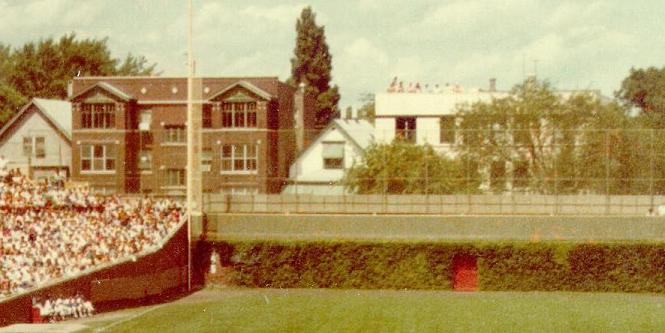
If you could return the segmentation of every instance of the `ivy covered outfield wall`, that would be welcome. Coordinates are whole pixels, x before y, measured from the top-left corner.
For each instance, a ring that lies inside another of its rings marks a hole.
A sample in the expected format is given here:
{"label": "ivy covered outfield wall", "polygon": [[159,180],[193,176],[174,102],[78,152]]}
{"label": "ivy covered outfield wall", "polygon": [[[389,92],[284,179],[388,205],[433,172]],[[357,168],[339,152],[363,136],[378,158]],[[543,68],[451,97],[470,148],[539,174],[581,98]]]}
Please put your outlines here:
{"label": "ivy covered outfield wall", "polygon": [[405,243],[318,242],[254,241],[208,243],[209,251],[213,248],[219,253],[226,281],[236,285],[251,287],[296,288],[424,289],[452,290],[453,261],[456,256],[471,256],[477,258],[478,286],[480,290],[534,290],[652,292],[665,292],[665,243],[531,243],[527,242]]}

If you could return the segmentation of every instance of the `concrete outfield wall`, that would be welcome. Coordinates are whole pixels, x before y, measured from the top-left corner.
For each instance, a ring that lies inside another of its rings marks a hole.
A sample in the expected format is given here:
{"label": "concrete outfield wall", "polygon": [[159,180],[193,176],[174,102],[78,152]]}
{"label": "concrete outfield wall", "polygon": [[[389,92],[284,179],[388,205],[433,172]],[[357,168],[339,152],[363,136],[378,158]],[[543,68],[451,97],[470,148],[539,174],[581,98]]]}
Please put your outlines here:
{"label": "concrete outfield wall", "polygon": [[552,241],[593,242],[601,241],[614,242],[665,242],[665,217],[629,216],[447,216],[425,215],[403,215],[301,214],[210,214],[207,219],[206,232],[207,239],[214,242],[243,240],[256,241],[281,240],[290,241],[405,241],[409,242],[470,241],[525,241],[529,242]]}
{"label": "concrete outfield wall", "polygon": [[93,302],[97,311],[105,311],[144,304],[150,302],[186,291],[187,287],[187,224],[183,224],[163,247],[155,252],[133,260],[128,259],[119,264],[96,269],[89,273],[78,277],[62,280],[42,288],[9,298],[4,301],[0,302],[0,327],[16,323],[26,323],[31,321],[31,310],[33,297],[42,298],[50,298],[67,297],[79,294]]}
{"label": "concrete outfield wall", "polygon": [[665,203],[665,196],[648,196],[627,195],[623,196],[587,195],[528,195],[524,194],[506,195],[361,195],[335,196],[299,195],[290,194],[278,195],[231,195],[210,194],[205,197],[204,209],[208,214],[227,213],[303,213],[310,214],[329,213],[352,214],[420,214],[457,215],[502,215],[506,214],[525,215],[629,215],[638,216],[646,214],[652,203],[656,206]]}

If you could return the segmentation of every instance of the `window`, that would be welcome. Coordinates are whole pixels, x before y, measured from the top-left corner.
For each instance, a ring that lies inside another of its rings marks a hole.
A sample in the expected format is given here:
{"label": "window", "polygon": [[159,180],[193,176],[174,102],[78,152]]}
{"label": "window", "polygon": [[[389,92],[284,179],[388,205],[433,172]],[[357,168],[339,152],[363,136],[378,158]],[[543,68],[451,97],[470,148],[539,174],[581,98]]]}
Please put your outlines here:
{"label": "window", "polygon": [[144,171],[153,169],[152,168],[152,152],[150,151],[140,151],[139,154],[138,169]]}
{"label": "window", "polygon": [[44,158],[45,156],[45,138],[40,136],[41,137],[35,137],[35,157],[38,158]]}
{"label": "window", "polygon": [[166,173],[166,186],[185,186],[185,170],[183,169],[168,169]]}
{"label": "window", "polygon": [[445,144],[455,144],[455,129],[456,131],[455,116],[445,116],[440,118],[440,143]]}
{"label": "window", "polygon": [[113,145],[91,144],[81,144],[81,171],[85,172],[110,171],[115,171],[115,148]]}
{"label": "window", "polygon": [[212,128],[212,111],[210,107],[208,106],[203,106],[202,113],[202,128]]}
{"label": "window", "polygon": [[186,135],[185,126],[178,125],[165,126],[165,135],[166,133],[165,143],[186,143]]}
{"label": "window", "polygon": [[505,183],[505,174],[506,176],[505,161],[493,161],[491,165],[490,174],[490,186],[494,189],[503,190]]}
{"label": "window", "polygon": [[32,148],[32,137],[24,137],[23,140],[23,152],[24,156],[29,157],[31,157],[33,149]]}
{"label": "window", "polygon": [[416,117],[397,117],[396,120],[396,130],[395,135],[397,140],[403,140],[410,143],[416,143]]}
{"label": "window", "polygon": [[518,161],[514,162],[513,175],[513,188],[524,188],[528,186],[529,177],[528,179],[529,164],[528,161],[521,160],[523,161]]}
{"label": "window", "polygon": [[81,104],[81,128],[94,128],[98,129],[113,128],[115,125],[115,104],[109,103],[104,104]]}
{"label": "window", "polygon": [[256,173],[258,161],[257,154],[258,148],[256,145],[240,144],[222,145],[222,154],[221,158],[222,162],[222,172],[241,172]]}
{"label": "window", "polygon": [[140,131],[140,140],[141,148],[144,149],[153,145],[153,133],[149,131]]}
{"label": "window", "polygon": [[213,155],[211,150],[206,149],[202,151],[201,160],[201,171],[203,172],[207,172],[211,171]]}
{"label": "window", "polygon": [[22,147],[24,157],[37,158],[45,158],[45,137],[41,136],[28,136],[23,138]]}
{"label": "window", "polygon": [[343,169],[344,165],[344,152],[345,142],[322,142],[322,153],[324,169]]}
{"label": "window", "polygon": [[139,130],[142,131],[149,131],[151,126],[152,116],[152,111],[150,110],[144,110],[140,112],[139,117]]}
{"label": "window", "polygon": [[257,125],[256,102],[226,102],[222,104],[222,127],[231,128],[255,128]]}
{"label": "window", "polygon": [[227,194],[236,195],[254,195],[258,193],[258,188],[255,186],[236,186],[232,187],[226,187],[222,188],[222,192]]}

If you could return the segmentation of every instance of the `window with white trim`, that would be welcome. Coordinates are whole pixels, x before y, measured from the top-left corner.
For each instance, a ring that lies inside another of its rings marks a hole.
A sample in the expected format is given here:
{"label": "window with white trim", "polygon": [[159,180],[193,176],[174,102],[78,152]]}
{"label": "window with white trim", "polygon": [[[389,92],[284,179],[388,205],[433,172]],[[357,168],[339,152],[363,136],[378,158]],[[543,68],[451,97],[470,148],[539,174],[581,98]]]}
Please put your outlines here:
{"label": "window with white trim", "polygon": [[165,128],[165,138],[164,143],[186,143],[186,130],[184,125],[166,125]]}
{"label": "window with white trim", "polygon": [[258,146],[249,144],[231,144],[222,146],[221,162],[221,172],[227,172],[256,173],[258,161]]}
{"label": "window with white trim", "polygon": [[322,142],[322,149],[323,165],[324,169],[343,169],[344,165],[344,152],[345,142]]}
{"label": "window with white trim", "polygon": [[152,111],[150,110],[141,110],[139,116],[139,123],[138,128],[139,126],[139,131],[149,131],[151,126],[152,120]]}
{"label": "window with white trim", "polygon": [[115,145],[109,144],[82,144],[80,152],[81,170],[83,172],[108,172],[115,171]]}
{"label": "window with white trim", "polygon": [[81,104],[81,127],[86,128],[103,129],[115,127],[115,104],[111,103],[105,103],[101,104]]}
{"label": "window with white trim", "polygon": [[255,186],[232,186],[228,187],[224,187],[222,188],[222,192],[226,194],[237,195],[253,195],[258,194],[258,188]]}
{"label": "window with white trim", "polygon": [[257,128],[257,102],[224,102],[222,105],[222,127],[227,128]]}
{"label": "window with white trim", "polygon": [[212,167],[213,153],[212,151],[208,149],[204,149],[202,152],[201,157],[201,171],[203,172],[207,172],[211,171]]}
{"label": "window with white trim", "polygon": [[152,169],[152,151],[148,150],[143,150],[139,152],[138,169],[142,171],[148,171]]}
{"label": "window with white trim", "polygon": [[167,169],[166,172],[166,186],[185,186],[185,170],[183,169]]}
{"label": "window with white trim", "polygon": [[25,157],[36,158],[45,158],[45,136],[24,136],[23,139],[23,153]]}

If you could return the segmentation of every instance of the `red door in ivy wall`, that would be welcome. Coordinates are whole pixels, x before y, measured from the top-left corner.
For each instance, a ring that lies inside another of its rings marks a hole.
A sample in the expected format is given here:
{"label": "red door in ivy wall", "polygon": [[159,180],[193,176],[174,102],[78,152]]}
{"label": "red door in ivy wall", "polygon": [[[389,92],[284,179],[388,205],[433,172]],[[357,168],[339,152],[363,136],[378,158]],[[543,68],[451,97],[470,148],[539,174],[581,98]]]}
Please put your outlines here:
{"label": "red door in ivy wall", "polygon": [[453,258],[453,289],[456,291],[478,291],[478,281],[477,258],[470,255],[458,255]]}

